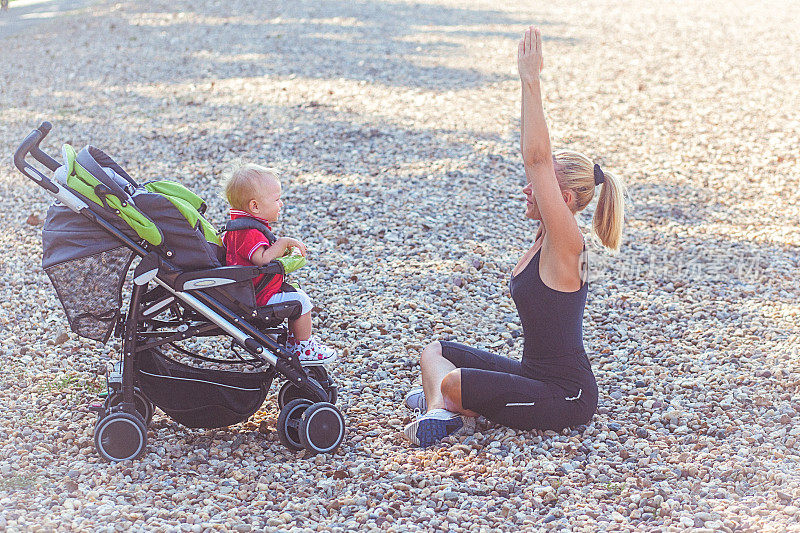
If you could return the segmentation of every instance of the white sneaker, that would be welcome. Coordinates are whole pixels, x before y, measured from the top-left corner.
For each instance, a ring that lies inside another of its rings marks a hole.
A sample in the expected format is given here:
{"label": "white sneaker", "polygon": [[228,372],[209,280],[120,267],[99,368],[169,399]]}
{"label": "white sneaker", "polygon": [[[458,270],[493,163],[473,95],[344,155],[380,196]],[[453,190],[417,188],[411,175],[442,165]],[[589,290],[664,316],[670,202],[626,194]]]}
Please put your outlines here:
{"label": "white sneaker", "polygon": [[414,444],[423,447],[428,447],[436,444],[446,437],[455,433],[465,427],[466,417],[443,409],[432,409],[404,428],[403,432],[406,438]]}
{"label": "white sneaker", "polygon": [[313,337],[305,341],[296,341],[292,348],[299,358],[302,365],[307,366],[323,365],[334,361],[337,357],[334,350],[326,346],[318,343]]}
{"label": "white sneaker", "polygon": [[427,404],[423,388],[419,387],[413,389],[408,392],[404,400],[405,405],[412,410],[417,410],[424,413],[427,409]]}

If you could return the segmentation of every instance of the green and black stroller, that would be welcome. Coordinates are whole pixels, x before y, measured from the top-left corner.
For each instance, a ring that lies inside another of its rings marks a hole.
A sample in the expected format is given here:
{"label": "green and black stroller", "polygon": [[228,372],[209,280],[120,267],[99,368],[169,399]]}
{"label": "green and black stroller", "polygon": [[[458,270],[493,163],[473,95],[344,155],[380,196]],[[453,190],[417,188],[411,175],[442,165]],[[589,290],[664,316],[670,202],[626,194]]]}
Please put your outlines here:
{"label": "green and black stroller", "polygon": [[[147,427],[156,406],[178,422],[189,427],[217,428],[242,422],[259,410],[275,377],[285,380],[278,393],[279,413],[276,432],[288,448],[316,453],[335,452],[344,438],[345,420],[336,405],[337,387],[324,367],[304,367],[287,346],[286,320],[300,315],[297,302],[256,307],[253,279],[264,273],[267,277],[285,273],[284,265],[276,260],[265,266],[224,266],[224,249],[217,233],[203,216],[206,206],[200,198],[176,182],[154,181],[140,185],[106,154],[90,145],[78,152],[64,144],[62,164],[46,154],[38,147],[52,127],[47,121],[27,136],[14,154],[15,166],[57,200],[48,211],[43,231],[43,267],[54,285],[73,331],[83,337],[106,343],[112,335],[122,338],[122,359],[109,374],[107,394],[95,426],[94,441],[100,456],[111,461],[135,459],[146,451]],[[126,312],[122,312],[122,291],[133,261],[139,260],[132,272],[131,293]],[[53,174],[51,178],[26,160],[28,154]],[[208,350],[208,342],[225,345],[226,350]]]}

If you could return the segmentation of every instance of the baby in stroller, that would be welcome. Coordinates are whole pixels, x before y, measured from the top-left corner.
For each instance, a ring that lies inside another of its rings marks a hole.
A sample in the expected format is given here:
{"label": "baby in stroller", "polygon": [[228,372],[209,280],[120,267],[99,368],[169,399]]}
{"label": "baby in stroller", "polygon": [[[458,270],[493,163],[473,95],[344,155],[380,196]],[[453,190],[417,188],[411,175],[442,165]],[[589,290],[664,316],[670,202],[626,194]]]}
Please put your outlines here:
{"label": "baby in stroller", "polygon": [[[228,265],[263,266],[289,253],[296,247],[304,257],[307,250],[301,241],[286,237],[275,238],[271,233],[270,223],[278,220],[283,203],[281,196],[281,184],[273,170],[258,165],[248,164],[235,170],[225,185],[225,195],[230,205],[230,219],[223,241],[226,248],[226,261]],[[261,306],[293,301],[301,303],[301,315],[288,323],[291,333],[286,344],[299,358],[303,365],[321,365],[335,360],[336,356],[333,350],[321,344],[311,337],[312,326],[311,313],[313,305],[308,295],[302,290],[284,282],[283,276],[277,275],[267,280],[264,275],[252,279],[256,289],[257,304]]]}
{"label": "baby in stroller", "polygon": [[[53,197],[42,232],[42,266],[52,282],[72,330],[80,336],[104,344],[113,336],[121,341],[121,358],[109,373],[103,404],[91,407],[98,413],[93,439],[100,457],[110,461],[134,460],[147,452],[148,429],[155,407],[187,428],[220,428],[244,422],[261,409],[274,379],[283,381],[276,398],[280,412],[275,426],[280,440],[287,448],[311,453],[335,453],[345,437],[345,418],[336,405],[339,389],[323,365],[305,365],[287,345],[288,328],[283,323],[305,315],[302,301],[286,301],[265,305],[257,303],[253,279],[269,280],[298,268],[305,259],[300,255],[281,257],[264,265],[223,265],[227,251],[212,224],[203,217],[207,203],[177,182],[160,180],[138,183],[108,155],[91,145],[77,151],[68,144],[62,147],[63,162],[57,161],[38,147],[53,126],[45,121],[24,139],[13,155],[16,168]],[[227,231],[235,232],[261,222],[251,216],[229,221]],[[280,250],[267,226],[263,224],[264,252]],[[131,291],[123,312],[122,289]],[[29,156],[46,168],[44,172],[25,159]]]}

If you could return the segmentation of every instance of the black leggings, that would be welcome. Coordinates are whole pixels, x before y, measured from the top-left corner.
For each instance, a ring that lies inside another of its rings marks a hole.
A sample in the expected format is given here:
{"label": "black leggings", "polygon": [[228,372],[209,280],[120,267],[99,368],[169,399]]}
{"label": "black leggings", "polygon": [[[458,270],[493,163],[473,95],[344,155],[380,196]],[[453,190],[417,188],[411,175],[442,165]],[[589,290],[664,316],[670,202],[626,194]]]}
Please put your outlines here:
{"label": "black leggings", "polygon": [[464,408],[478,413],[492,421],[508,427],[526,430],[533,429],[556,430],[588,423],[594,414],[597,404],[597,387],[591,372],[576,384],[573,377],[568,383],[558,383],[551,380],[543,381],[526,376],[520,361],[454,342],[440,341],[443,356],[461,370],[461,400]]}

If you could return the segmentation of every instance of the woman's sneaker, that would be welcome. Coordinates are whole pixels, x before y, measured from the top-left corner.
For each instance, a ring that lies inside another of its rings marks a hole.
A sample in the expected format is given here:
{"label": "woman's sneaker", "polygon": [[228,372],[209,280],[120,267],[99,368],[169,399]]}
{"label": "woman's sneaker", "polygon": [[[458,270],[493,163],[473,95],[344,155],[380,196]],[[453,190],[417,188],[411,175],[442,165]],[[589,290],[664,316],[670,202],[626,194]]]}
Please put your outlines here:
{"label": "woman's sneaker", "polygon": [[404,434],[412,443],[421,447],[428,447],[436,444],[446,437],[455,433],[462,429],[465,425],[465,419],[461,415],[442,409],[432,409],[404,428]]}
{"label": "woman's sneaker", "polygon": [[295,341],[290,347],[299,358],[302,365],[306,366],[323,365],[331,362],[336,359],[336,353],[330,348],[319,343],[313,337],[305,341]]}
{"label": "woman's sneaker", "polygon": [[417,410],[423,413],[427,410],[427,404],[423,388],[419,387],[420,388],[415,388],[408,392],[404,401],[407,407],[412,410]]}

